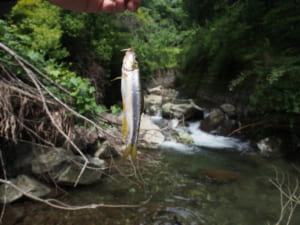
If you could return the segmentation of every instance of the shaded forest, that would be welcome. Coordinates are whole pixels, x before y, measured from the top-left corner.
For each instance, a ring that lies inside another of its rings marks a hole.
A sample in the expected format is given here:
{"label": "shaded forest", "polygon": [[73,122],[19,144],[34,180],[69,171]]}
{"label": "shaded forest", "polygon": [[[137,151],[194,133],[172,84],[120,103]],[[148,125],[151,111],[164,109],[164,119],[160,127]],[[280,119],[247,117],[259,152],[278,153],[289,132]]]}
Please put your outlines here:
{"label": "shaded forest", "polygon": [[[262,119],[275,126],[296,132],[299,127],[300,97],[300,45],[300,10],[299,1],[264,1],[260,0],[248,1],[216,0],[211,1],[177,0],[149,0],[143,2],[137,13],[125,13],[116,15],[76,13],[61,9],[43,0],[19,0],[9,13],[1,16],[0,25],[0,41],[42,71],[53,81],[68,91],[67,95],[49,84],[49,87],[58,98],[68,101],[76,111],[91,118],[102,112],[117,110],[120,99],[119,84],[109,81],[119,75],[122,58],[121,49],[131,46],[135,49],[139,57],[142,80],[146,83],[170,71],[176,75],[176,87],[185,90],[182,94],[202,99],[196,91],[203,77],[214,77],[214,79],[223,81],[221,89],[225,92],[238,92],[245,87],[250,94],[244,101],[244,111],[251,112],[252,117],[247,118],[249,123]],[[0,49],[1,71],[8,70],[21,77],[23,76],[20,68],[14,66],[14,58]]]}

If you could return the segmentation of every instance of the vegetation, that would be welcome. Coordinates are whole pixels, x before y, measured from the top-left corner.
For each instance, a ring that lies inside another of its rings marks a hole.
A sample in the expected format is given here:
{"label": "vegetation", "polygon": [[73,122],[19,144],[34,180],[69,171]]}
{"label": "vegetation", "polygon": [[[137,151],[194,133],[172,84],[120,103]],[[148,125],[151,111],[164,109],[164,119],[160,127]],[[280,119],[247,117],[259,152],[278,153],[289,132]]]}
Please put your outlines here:
{"label": "vegetation", "polygon": [[[209,1],[179,0],[145,0],[137,13],[126,13],[118,15],[77,13],[63,10],[42,0],[19,0],[9,15],[0,21],[0,40],[47,74],[51,79],[65,88],[71,93],[71,98],[52,88],[58,97],[72,103],[76,110],[83,114],[100,113],[106,109],[97,105],[102,104],[111,79],[119,75],[123,54],[120,50],[132,45],[138,53],[143,79],[147,80],[166,70],[182,69],[184,76],[179,76],[182,85],[192,92],[196,90],[201,77],[213,75],[228,82],[227,89],[236,90],[244,83],[251,83],[252,94],[249,98],[251,108],[264,113],[274,112],[299,115],[300,109],[300,79],[298,75],[300,71],[300,50],[299,46],[300,34],[299,26],[300,18],[299,1],[267,1],[259,0],[249,1],[213,0]],[[6,66],[11,68],[10,57],[1,52],[1,60],[7,62]]]}
{"label": "vegetation", "polygon": [[216,74],[220,78],[226,77],[231,91],[237,88],[244,82],[253,82],[253,93],[250,97],[251,108],[263,113],[270,112],[274,112],[300,114],[300,79],[299,75],[300,71],[300,53],[299,43],[300,37],[300,29],[297,29],[300,22],[300,9],[298,1],[264,1],[260,0],[250,1],[233,1],[225,0],[203,1],[196,3],[192,0],[188,0],[184,2],[185,9],[189,12],[190,18],[199,25],[196,33],[187,45],[184,67],[189,72],[185,79],[190,80],[192,79],[197,81],[200,73],[205,75]]}

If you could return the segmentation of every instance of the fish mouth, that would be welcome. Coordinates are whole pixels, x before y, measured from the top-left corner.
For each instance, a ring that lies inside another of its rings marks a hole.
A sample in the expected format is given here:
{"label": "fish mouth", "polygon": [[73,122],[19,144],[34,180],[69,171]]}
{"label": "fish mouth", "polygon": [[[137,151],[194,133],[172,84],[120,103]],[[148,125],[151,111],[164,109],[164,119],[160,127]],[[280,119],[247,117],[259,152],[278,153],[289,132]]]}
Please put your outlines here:
{"label": "fish mouth", "polygon": [[123,61],[123,66],[122,68],[126,71],[133,71],[137,69],[138,67],[138,63],[136,59],[136,55],[134,51],[133,52],[133,48],[127,48],[129,49],[124,49],[122,50],[126,51]]}

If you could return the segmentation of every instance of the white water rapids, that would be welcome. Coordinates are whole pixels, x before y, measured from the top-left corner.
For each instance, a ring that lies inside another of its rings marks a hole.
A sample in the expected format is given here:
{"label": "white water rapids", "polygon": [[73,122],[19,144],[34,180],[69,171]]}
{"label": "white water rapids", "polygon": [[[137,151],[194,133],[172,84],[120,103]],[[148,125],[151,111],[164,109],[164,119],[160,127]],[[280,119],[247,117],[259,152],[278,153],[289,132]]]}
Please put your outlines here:
{"label": "white water rapids", "polygon": [[[174,140],[168,141],[163,142],[160,146],[161,149],[172,149],[176,151],[179,151],[183,153],[190,154],[195,153],[201,151],[201,146],[202,148],[221,149],[229,149],[241,151],[246,151],[250,149],[250,145],[249,142],[245,142],[240,140],[236,138],[217,135],[205,132],[200,129],[200,121],[196,122],[189,122],[186,127],[181,127],[173,128],[174,130],[179,132],[182,131],[189,133],[193,140],[193,144],[186,144],[180,143]],[[157,123],[160,121],[163,122],[164,119],[157,115],[151,119]],[[172,121],[168,121],[171,126],[174,124],[176,127],[178,124],[175,120],[172,124]]]}

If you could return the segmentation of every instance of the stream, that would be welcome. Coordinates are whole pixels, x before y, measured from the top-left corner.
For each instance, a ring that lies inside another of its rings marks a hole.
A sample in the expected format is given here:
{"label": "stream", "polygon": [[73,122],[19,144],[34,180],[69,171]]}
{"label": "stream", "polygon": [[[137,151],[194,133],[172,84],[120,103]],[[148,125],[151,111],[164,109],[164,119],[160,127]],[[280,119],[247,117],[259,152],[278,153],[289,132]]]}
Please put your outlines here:
{"label": "stream", "polygon": [[[15,225],[81,225],[86,224],[119,225],[259,225],[276,224],[280,215],[280,193],[270,180],[275,178],[277,172],[283,171],[291,176],[295,176],[292,166],[282,159],[266,159],[253,152],[248,142],[244,142],[234,138],[218,136],[206,133],[198,129],[199,123],[191,123],[186,127],[178,128],[190,132],[195,144],[189,145],[168,141],[162,144],[160,154],[152,161],[142,166],[138,171],[137,176],[125,177],[117,173],[111,175],[96,185],[74,189],[69,188],[65,194],[60,194],[59,200],[76,205],[82,205],[94,203],[117,204],[138,204],[150,198],[149,202],[139,207],[133,208],[102,208],[74,211],[68,211],[58,210],[39,203],[28,200],[12,204],[7,210],[8,215],[13,211],[22,211],[22,215]],[[297,208],[292,219],[291,225],[300,224],[300,213]],[[130,168],[124,173],[132,175],[134,170]],[[286,224],[287,215],[280,224]],[[124,163],[120,161],[119,167],[121,170]]]}

